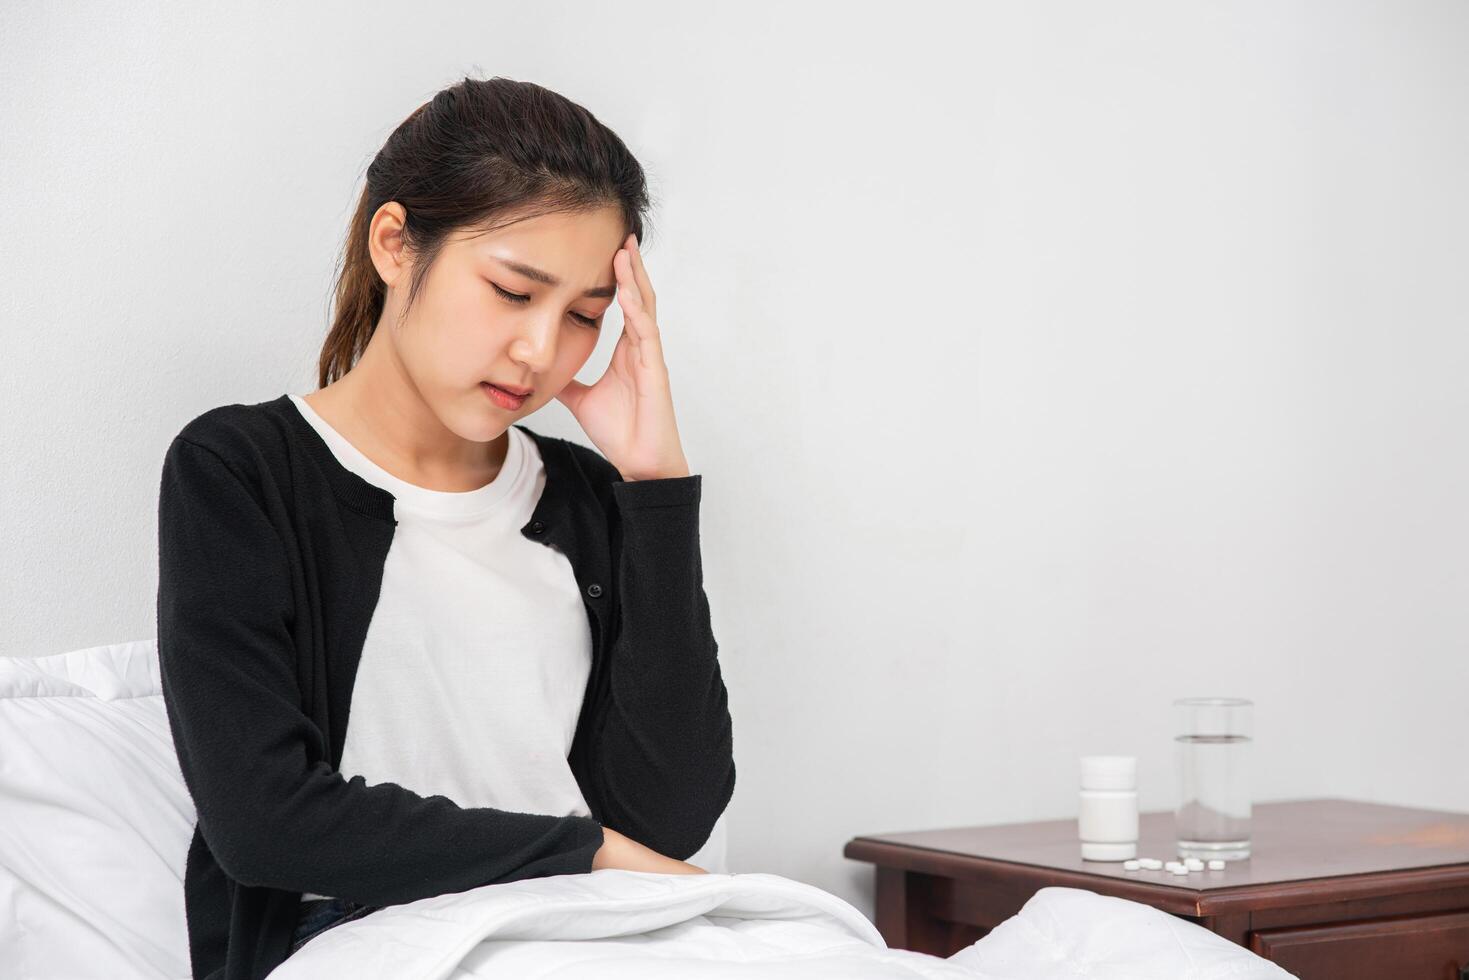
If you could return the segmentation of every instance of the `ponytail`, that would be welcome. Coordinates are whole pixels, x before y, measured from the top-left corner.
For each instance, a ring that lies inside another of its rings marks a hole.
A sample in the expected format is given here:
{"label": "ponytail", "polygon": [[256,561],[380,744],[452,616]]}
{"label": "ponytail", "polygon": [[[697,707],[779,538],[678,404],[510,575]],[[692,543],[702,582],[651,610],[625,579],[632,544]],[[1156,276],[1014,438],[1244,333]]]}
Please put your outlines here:
{"label": "ponytail", "polygon": [[386,292],[385,285],[372,262],[368,247],[369,226],[373,215],[368,188],[364,188],[352,218],[336,285],[333,321],[321,351],[318,366],[318,387],[324,388],[344,375],[355,363],[365,349],[382,314]]}

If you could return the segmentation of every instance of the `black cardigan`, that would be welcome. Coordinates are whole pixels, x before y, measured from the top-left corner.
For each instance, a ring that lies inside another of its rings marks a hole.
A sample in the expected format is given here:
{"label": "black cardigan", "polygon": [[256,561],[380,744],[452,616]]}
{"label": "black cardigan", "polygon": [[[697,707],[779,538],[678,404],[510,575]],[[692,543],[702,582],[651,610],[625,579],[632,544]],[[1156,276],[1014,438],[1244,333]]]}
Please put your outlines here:
{"label": "black cardigan", "polygon": [[259,980],[288,957],[302,893],[315,892],[373,905],[400,904],[492,883],[589,871],[607,825],[665,855],[685,860],[703,845],[734,792],[732,726],[703,584],[698,523],[701,475],[627,482],[610,462],[586,446],[517,426],[536,441],[547,471],[544,491],[522,535],[567,554],[588,612],[594,659],[568,761],[593,816],[530,814],[474,806],[338,773],[354,678],[395,528],[393,495],[345,468],[285,394],[269,402],[214,407],[185,425],[166,450],[160,485],[157,637],[165,706],[182,773],[198,813],[183,880],[191,962],[195,980]]}

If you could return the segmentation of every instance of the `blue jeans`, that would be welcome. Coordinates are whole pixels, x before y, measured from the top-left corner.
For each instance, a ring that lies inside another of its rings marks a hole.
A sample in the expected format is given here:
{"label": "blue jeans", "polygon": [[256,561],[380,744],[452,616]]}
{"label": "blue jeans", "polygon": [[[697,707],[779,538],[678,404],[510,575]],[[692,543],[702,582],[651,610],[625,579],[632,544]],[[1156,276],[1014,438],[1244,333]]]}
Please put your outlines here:
{"label": "blue jeans", "polygon": [[302,901],[297,925],[290,953],[294,954],[309,940],[324,931],[342,923],[362,917],[382,907],[362,905],[339,898],[325,899],[310,899]]}

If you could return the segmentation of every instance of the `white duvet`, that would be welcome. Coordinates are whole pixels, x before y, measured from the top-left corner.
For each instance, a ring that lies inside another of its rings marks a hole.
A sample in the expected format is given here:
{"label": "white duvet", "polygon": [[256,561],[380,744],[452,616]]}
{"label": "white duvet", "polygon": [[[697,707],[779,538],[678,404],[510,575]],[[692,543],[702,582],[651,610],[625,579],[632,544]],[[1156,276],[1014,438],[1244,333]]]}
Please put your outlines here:
{"label": "white duvet", "polygon": [[[272,980],[312,977],[573,980],[577,978],[972,978],[1006,980],[1087,977],[1093,980],[1278,980],[1290,974],[1198,926],[1141,904],[1069,888],[1046,888],[983,939],[947,959],[887,948],[878,931],[854,906],[819,888],[770,873],[677,875],[603,870],[493,885],[386,908],[322,932],[271,973]],[[189,970],[181,878],[195,814],[178,768],[161,697],[154,640],[144,640],[27,659],[0,657],[0,975],[6,980],[105,977],[109,980],[186,980]]]}
{"label": "white duvet", "polygon": [[974,980],[1043,980],[1084,977],[1102,980],[1278,980],[1291,974],[1201,927],[1148,906],[1079,889],[1055,887],[1041,889],[1020,911],[974,944],[948,958],[888,948],[875,927],[852,905],[825,890],[774,874],[667,875],[612,869],[487,886],[386,908],[321,932],[269,975],[271,980],[342,976],[407,980],[546,980],[674,978],[738,978],[836,980],[947,978]]}

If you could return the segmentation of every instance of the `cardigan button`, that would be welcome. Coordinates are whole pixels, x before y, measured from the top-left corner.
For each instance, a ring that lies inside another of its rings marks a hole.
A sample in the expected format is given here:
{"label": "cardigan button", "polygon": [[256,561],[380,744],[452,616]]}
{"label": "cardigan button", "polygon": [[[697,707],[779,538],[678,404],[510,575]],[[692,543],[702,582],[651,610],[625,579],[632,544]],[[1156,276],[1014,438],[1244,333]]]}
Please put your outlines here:
{"label": "cardigan button", "polygon": [[532,533],[539,534],[543,532],[545,528],[544,523],[538,520],[531,523],[531,529]]}
{"label": "cardigan button", "polygon": [[603,590],[601,585],[597,583],[592,583],[587,588],[587,593],[594,598],[598,597],[602,594]]}

